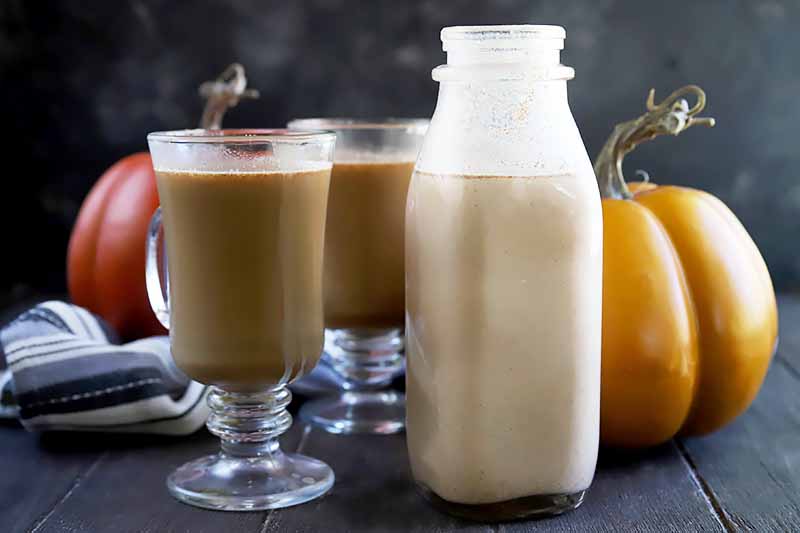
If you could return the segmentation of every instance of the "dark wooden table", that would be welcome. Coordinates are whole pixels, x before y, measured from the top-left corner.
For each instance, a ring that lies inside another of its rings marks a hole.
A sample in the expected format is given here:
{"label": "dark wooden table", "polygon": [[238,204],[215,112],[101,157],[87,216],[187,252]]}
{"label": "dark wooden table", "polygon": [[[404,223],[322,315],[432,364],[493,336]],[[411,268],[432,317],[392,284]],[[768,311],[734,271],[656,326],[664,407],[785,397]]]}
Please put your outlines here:
{"label": "dark wooden table", "polygon": [[744,415],[726,428],[706,438],[679,440],[638,455],[602,450],[595,480],[582,508],[557,518],[490,525],[463,522],[438,513],[417,495],[411,482],[403,436],[337,436],[295,425],[282,441],[286,450],[299,450],[329,462],[338,477],[332,491],[317,501],[289,509],[269,512],[237,513],[203,511],[178,503],[166,493],[165,475],[184,461],[215,450],[218,443],[204,430],[189,438],[64,434],[30,435],[15,424],[0,425],[0,532],[158,532],[401,531],[677,531],[800,531],[800,296],[784,296],[780,298],[781,339],[779,349],[757,400]]}

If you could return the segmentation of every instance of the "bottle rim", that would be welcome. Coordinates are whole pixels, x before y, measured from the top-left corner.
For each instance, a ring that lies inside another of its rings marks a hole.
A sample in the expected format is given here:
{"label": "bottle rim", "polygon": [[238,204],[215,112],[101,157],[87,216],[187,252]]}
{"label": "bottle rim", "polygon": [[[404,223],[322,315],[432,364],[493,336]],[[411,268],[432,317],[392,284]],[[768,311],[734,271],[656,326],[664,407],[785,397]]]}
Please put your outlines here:
{"label": "bottle rim", "polygon": [[474,39],[479,38],[483,39],[530,38],[566,38],[566,31],[564,27],[556,25],[521,24],[523,25],[468,25],[444,27],[441,31],[441,40],[462,39]]}
{"label": "bottle rim", "polygon": [[455,26],[443,28],[441,32],[442,48],[447,54],[447,63],[433,70],[432,76],[435,81],[507,81],[527,79],[532,80],[566,80],[574,78],[574,69],[560,64],[559,54],[564,47],[566,31],[563,27],[554,25],[488,25],[484,26]]}
{"label": "bottle rim", "polygon": [[563,49],[563,42],[566,37],[566,31],[563,27],[555,25],[486,25],[484,26],[456,26],[446,27],[441,30],[440,37],[443,43],[443,51],[450,51],[455,48],[470,47],[480,47],[490,49],[533,48]]}

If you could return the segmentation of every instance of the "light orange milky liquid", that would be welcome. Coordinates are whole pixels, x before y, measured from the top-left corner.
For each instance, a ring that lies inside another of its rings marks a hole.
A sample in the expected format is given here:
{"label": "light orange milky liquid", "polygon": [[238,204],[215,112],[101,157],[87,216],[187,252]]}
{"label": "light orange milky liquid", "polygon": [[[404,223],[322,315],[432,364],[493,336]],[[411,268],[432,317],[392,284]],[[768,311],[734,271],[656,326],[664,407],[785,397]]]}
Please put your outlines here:
{"label": "light orange milky liquid", "polygon": [[568,175],[537,177],[504,177],[416,174],[409,189],[407,224],[407,439],[414,478],[447,501],[466,504],[495,503],[532,495],[575,493],[588,487],[594,473],[598,442],[602,257],[602,223],[595,182]]}

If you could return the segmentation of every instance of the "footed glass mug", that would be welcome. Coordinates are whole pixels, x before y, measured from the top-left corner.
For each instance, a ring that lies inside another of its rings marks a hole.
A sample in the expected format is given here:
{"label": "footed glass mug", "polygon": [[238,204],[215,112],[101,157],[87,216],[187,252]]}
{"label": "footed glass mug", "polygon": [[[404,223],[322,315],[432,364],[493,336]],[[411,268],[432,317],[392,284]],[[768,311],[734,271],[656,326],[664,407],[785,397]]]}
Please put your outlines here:
{"label": "footed glass mug", "polygon": [[331,179],[325,241],[324,279],[325,349],[322,361],[341,376],[343,392],[335,397],[325,397],[305,404],[300,412],[301,418],[334,433],[393,433],[403,429],[405,420],[405,399],[403,394],[385,389],[404,368],[404,347],[403,328],[405,317],[404,221],[407,190],[414,164],[428,124],[427,119],[390,119],[368,120],[342,119],[303,119],[289,122],[289,129],[321,129],[333,131],[337,134],[336,152]]}
{"label": "footed glass mug", "polygon": [[302,503],[324,494],[334,483],[334,473],[324,462],[301,455],[283,453],[277,439],[293,422],[286,408],[292,399],[287,384],[315,367],[323,342],[322,261],[326,207],[335,135],[328,132],[289,132],[285,130],[189,130],[148,134],[161,205],[152,218],[148,237],[146,275],[148,295],[156,316],[170,332],[172,354],[178,366],[190,377],[211,386],[208,401],[212,411],[206,427],[221,439],[221,452],[185,464],[170,475],[167,482],[170,493],[183,502],[202,507],[223,510],[256,510],[278,508]]}

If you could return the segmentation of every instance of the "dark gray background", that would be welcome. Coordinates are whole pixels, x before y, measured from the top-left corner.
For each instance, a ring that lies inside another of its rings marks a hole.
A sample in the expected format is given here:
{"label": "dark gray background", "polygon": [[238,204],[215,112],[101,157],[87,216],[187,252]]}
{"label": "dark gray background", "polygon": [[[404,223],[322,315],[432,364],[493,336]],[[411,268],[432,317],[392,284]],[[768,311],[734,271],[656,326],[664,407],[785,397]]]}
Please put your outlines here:
{"label": "dark gray background", "polygon": [[2,221],[4,231],[2,288],[63,290],[65,249],[71,224],[88,189],[106,167],[125,154],[144,149],[147,131],[191,127],[197,123],[202,105],[195,88],[236,59],[246,66],[251,84],[262,92],[262,100],[244,103],[227,117],[226,126],[276,127],[293,117],[322,115],[393,116],[430,116],[437,91],[429,70],[444,60],[438,31],[447,24],[548,23],[566,26],[567,38],[563,61],[576,68],[577,78],[569,84],[571,106],[593,159],[614,124],[641,114],[648,89],[655,86],[658,99],[683,84],[696,83],[708,92],[707,114],[719,121],[715,129],[694,128],[678,138],[657,140],[630,157],[627,172],[644,167],[658,182],[694,185],[718,195],[737,213],[762,250],[778,288],[800,288],[800,255],[796,238],[800,227],[800,135],[800,1],[651,1],[631,0],[363,1],[328,0],[272,2],[254,0],[89,2],[5,0],[0,5],[0,59],[5,157]]}

